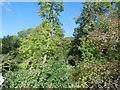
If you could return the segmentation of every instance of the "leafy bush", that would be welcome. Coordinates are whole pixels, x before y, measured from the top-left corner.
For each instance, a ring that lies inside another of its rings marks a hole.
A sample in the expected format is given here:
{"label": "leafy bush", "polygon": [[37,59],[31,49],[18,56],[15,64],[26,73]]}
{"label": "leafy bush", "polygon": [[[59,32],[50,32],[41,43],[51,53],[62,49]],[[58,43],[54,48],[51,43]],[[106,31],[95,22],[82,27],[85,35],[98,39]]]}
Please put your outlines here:
{"label": "leafy bush", "polygon": [[117,80],[117,79],[120,75],[119,66],[118,68],[118,63],[120,63],[120,62],[117,61],[100,63],[101,62],[83,62],[85,61],[82,62],[78,65],[77,66],[75,69],[75,70],[72,75],[72,76],[76,82],[76,85],[72,87],[83,88],[97,88],[95,89],[102,88],[106,88],[110,89],[109,88],[113,89],[114,87],[114,89],[119,87],[119,83],[116,83],[115,85],[114,81]]}
{"label": "leafy bush", "polygon": [[67,67],[63,56],[60,57],[56,60],[52,60],[47,63],[40,66],[39,69],[30,69],[30,68],[27,70],[22,70],[24,69],[17,71],[13,72],[9,72],[4,75],[5,79],[5,81],[3,85],[3,88],[67,88],[73,84],[74,82],[70,79],[68,77],[70,73],[70,68]]}

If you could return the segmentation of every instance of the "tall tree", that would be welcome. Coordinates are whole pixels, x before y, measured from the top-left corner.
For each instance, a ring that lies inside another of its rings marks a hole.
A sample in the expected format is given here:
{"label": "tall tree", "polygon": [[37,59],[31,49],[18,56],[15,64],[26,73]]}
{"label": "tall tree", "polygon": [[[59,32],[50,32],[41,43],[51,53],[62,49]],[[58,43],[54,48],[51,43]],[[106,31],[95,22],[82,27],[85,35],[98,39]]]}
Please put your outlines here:
{"label": "tall tree", "polygon": [[[71,54],[75,56],[76,55],[81,56],[81,52],[78,49],[79,46],[81,46],[80,38],[85,37],[86,39],[86,35],[87,36],[89,32],[94,31],[101,31],[105,33],[106,32],[110,30],[116,30],[112,28],[114,28],[114,24],[113,26],[110,22],[110,20],[114,21],[112,19],[116,17],[118,17],[118,8],[119,4],[111,2],[102,2],[104,3],[98,2],[84,2],[83,5],[84,3],[83,11],[80,16],[76,19],[76,24],[78,24],[80,25],[76,28],[75,29],[73,36],[74,34],[75,38],[72,44],[73,44],[73,48],[71,49],[70,54],[73,53]],[[77,53],[74,53],[75,52]]]}
{"label": "tall tree", "polygon": [[62,25],[59,19],[60,13],[60,12],[64,11],[64,7],[63,9],[64,5],[63,7],[63,2],[39,2],[38,4],[40,7],[39,13],[40,15],[43,19],[43,20],[47,20],[52,23],[55,28],[54,31],[55,29],[55,33],[51,33],[52,35],[56,35],[63,36],[63,28],[62,30],[61,25]]}
{"label": "tall tree", "polygon": [[84,4],[83,11],[80,16],[76,19],[76,24],[79,24],[79,27],[75,29],[74,36],[79,38],[87,34],[88,34],[89,31],[92,31],[97,29],[98,30],[103,29],[107,31],[109,28],[108,26],[111,26],[107,24],[109,24],[106,20],[110,18],[108,17],[112,14],[116,14],[114,15],[115,17],[118,16],[118,5],[117,3],[109,2],[103,2],[105,3],[97,2],[84,2],[86,3],[82,3]]}

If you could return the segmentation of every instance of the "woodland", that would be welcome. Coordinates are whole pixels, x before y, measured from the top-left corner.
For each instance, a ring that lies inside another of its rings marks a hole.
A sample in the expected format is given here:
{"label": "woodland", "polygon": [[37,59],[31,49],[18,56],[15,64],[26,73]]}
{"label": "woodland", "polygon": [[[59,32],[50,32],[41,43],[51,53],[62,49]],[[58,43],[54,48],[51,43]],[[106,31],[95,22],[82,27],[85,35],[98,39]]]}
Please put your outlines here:
{"label": "woodland", "polygon": [[64,29],[61,27],[62,25],[59,18],[62,11],[64,11],[64,2],[38,2],[38,7],[40,7],[38,14],[42,19],[42,21],[40,25],[34,28],[29,28],[25,30],[18,32],[18,35],[10,35],[0,38],[0,57],[1,59],[0,68],[2,68],[2,76],[4,77],[4,81],[1,87],[2,89],[11,88],[75,88],[86,88],[98,90],[96,89],[100,88],[110,90],[120,90],[120,43],[119,39],[120,35],[119,33],[120,15],[120,2],[83,2],[82,4],[84,5],[82,13],[75,19],[75,23],[79,26],[74,29],[73,37],[64,37]]}

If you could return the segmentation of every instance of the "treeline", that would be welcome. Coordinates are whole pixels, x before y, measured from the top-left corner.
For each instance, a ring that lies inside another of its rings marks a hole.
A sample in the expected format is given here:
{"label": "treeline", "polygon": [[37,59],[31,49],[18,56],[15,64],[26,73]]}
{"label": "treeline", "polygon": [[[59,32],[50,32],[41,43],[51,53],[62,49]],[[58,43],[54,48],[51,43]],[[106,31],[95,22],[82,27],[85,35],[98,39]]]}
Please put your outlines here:
{"label": "treeline", "polygon": [[77,19],[76,17],[76,22],[79,26],[75,28],[73,33],[74,37],[64,37],[64,31],[61,27],[62,24],[59,19],[60,13],[64,11],[64,6],[63,2],[39,2],[38,5],[40,7],[39,14],[43,20],[41,24],[35,28],[31,28],[25,31],[20,31],[17,36],[7,36],[2,39],[2,65],[1,63],[2,68],[2,72],[5,80],[2,86],[4,88],[87,88],[96,89],[100,88],[109,89],[120,89],[120,64],[119,57],[120,59],[119,51],[120,47],[120,43],[119,39],[120,35],[118,34],[120,17],[119,11],[120,3],[118,2],[84,2],[83,12],[81,14]]}

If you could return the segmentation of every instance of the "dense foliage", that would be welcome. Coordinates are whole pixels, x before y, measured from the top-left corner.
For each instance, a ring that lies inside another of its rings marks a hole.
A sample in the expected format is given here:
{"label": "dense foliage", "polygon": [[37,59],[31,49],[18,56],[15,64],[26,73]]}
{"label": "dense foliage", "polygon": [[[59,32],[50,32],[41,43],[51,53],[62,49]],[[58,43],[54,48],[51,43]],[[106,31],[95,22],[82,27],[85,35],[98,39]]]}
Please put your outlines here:
{"label": "dense foliage", "polygon": [[120,85],[118,80],[120,75],[119,68],[119,62],[120,64],[119,57],[120,57],[119,52],[119,46],[120,42],[119,41],[119,37],[120,37],[118,33],[119,28],[118,24],[120,19],[118,15],[118,11],[119,3],[112,3],[108,2],[104,3],[96,3],[86,2],[85,4],[84,2],[84,7],[83,12],[80,17],[79,16],[77,20],[76,18],[76,23],[80,25],[77,29],[76,27],[74,34],[75,38],[72,44],[74,46],[71,50],[71,52],[75,51],[79,52],[79,60],[76,56],[72,56],[76,58],[76,61],[80,62],[75,68],[75,70],[72,76],[77,82],[75,87],[84,88],[105,88],[112,89],[116,88],[116,89],[120,88]]}
{"label": "dense foliage", "polygon": [[1,87],[6,88],[87,88],[96,89],[100,88],[109,89],[115,89],[120,90],[120,59],[119,61],[120,55],[120,44],[118,30],[119,27],[118,24],[120,20],[119,13],[119,9],[120,3],[114,2],[115,3],[109,2],[100,3],[96,2],[87,2],[83,3],[84,7],[83,6],[83,11],[80,16],[76,20],[76,24],[80,25],[75,29],[74,33],[74,37],[63,37],[63,29],[61,28],[61,24],[59,20],[60,12],[64,11],[63,3],[55,2],[39,2],[40,9],[39,14],[43,19],[42,23],[38,26],[34,28],[31,28],[25,31],[20,31],[17,36],[12,36],[4,37],[2,42],[2,46],[3,50],[2,55],[0,55],[2,63],[0,65],[2,68],[2,72],[5,80]]}
{"label": "dense foliage", "polygon": [[11,51],[13,50],[17,50],[15,49],[18,48],[20,45],[20,41],[18,37],[16,36],[9,36],[9,35],[5,37],[2,39],[2,54],[6,54]]}
{"label": "dense foliage", "polygon": [[40,7],[39,13],[40,15],[43,19],[44,20],[49,20],[47,21],[51,22],[55,29],[53,30],[56,32],[50,34],[54,35],[63,36],[63,33],[64,31],[61,27],[62,24],[59,19],[60,13],[60,12],[64,11],[63,4],[63,2],[39,2],[38,4]]}

